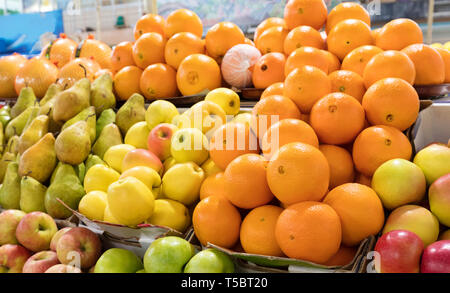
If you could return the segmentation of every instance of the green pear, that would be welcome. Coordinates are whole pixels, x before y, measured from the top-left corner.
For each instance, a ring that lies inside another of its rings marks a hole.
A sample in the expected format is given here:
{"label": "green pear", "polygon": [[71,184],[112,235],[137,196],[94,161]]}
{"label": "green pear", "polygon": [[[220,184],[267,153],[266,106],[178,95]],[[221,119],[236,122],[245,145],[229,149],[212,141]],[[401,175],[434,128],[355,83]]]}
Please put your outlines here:
{"label": "green pear", "polygon": [[37,211],[45,212],[45,207],[44,203],[45,195],[47,187],[43,185],[38,181],[33,178],[28,176],[24,176],[21,180],[20,187],[20,209],[25,212],[28,213],[32,212]]}
{"label": "green pear", "polygon": [[107,166],[107,165],[100,157],[96,155],[90,154],[86,160],[85,163],[85,173],[87,173],[89,169],[93,166],[97,164],[99,164]]}
{"label": "green pear", "polygon": [[15,104],[12,108],[11,111],[11,117],[14,118],[18,116],[28,108],[34,105],[37,101],[36,97],[31,87],[25,87],[23,88],[22,88]]}
{"label": "green pear", "polygon": [[79,121],[83,120],[87,122],[89,127],[89,131],[91,143],[94,143],[96,136],[96,118],[95,107],[91,106],[85,109],[78,114],[76,116],[69,120],[65,123],[64,124],[61,129],[62,131]]}
{"label": "green pear", "polygon": [[50,184],[52,184],[57,173],[59,168],[61,168],[62,165],[64,165],[64,163],[60,162],[59,161],[54,169],[52,174],[50,178]]}
{"label": "green pear", "polygon": [[51,133],[47,133],[37,142],[29,148],[20,156],[19,167],[19,172],[20,176],[29,176],[33,178],[42,183],[46,182],[51,175],[56,165],[55,143],[55,139]]}
{"label": "green pear", "polygon": [[19,115],[10,121],[6,127],[5,132],[5,137],[8,141],[12,136],[17,135],[21,135],[29,119],[37,108],[39,107],[34,107],[34,106],[28,108]]}
{"label": "green pear", "polygon": [[6,126],[12,118],[10,112],[11,112],[11,108],[8,104],[1,108],[0,111],[0,121],[5,129]]}
{"label": "green pear", "polygon": [[5,152],[9,152],[14,154],[17,155],[19,150],[19,144],[20,140],[19,136],[15,135],[9,139],[6,147]]}
{"label": "green pear", "polygon": [[0,123],[0,154],[2,154],[4,150],[4,143],[5,145],[4,137],[4,133],[3,128],[4,128],[2,123]]}
{"label": "green pear", "polygon": [[53,107],[53,117],[55,121],[60,122],[69,120],[86,108],[90,106],[90,82],[88,78],[83,78],[78,81],[70,88],[66,90],[61,92],[56,95]]}
{"label": "green pear", "polygon": [[15,162],[11,162],[8,166],[6,172],[4,180],[2,185],[0,189],[0,205],[5,209],[20,209],[20,181],[21,179],[18,173],[18,164]]}
{"label": "green pear", "polygon": [[45,105],[48,101],[52,100],[55,96],[63,90],[61,85],[57,83],[54,83],[49,86],[45,95],[39,102],[39,104],[41,107]]}
{"label": "green pear", "polygon": [[62,131],[57,138],[55,143],[55,147],[56,155],[59,161],[69,164],[73,165],[77,165],[81,163],[86,159],[89,154],[91,150],[91,144],[89,128],[88,123],[83,120],[79,121]]}
{"label": "green pear", "polygon": [[102,112],[97,120],[96,125],[96,138],[98,138],[101,132],[105,126],[111,123],[115,123],[116,117],[116,115],[113,109],[107,109]]}
{"label": "green pear", "polygon": [[103,157],[107,150],[111,147],[115,145],[123,144],[122,136],[120,131],[117,125],[113,123],[111,123],[106,126],[103,129],[100,135],[94,145],[92,149],[93,154],[97,155],[98,156],[103,159]]}
{"label": "green pear", "polygon": [[5,152],[0,161],[0,182],[3,182],[7,168],[9,164],[9,163],[17,161],[16,160],[16,154],[11,153],[9,152]]}
{"label": "green pear", "polygon": [[116,99],[113,93],[113,80],[110,74],[106,73],[96,79],[92,84],[91,89],[90,104],[95,107],[96,113],[98,115],[104,110],[114,108],[116,104]]}
{"label": "green pear", "polygon": [[19,154],[21,154],[38,141],[48,132],[49,117],[45,115],[40,115],[33,120],[28,128],[24,131],[20,137],[19,141],[18,150]]}
{"label": "green pear", "polygon": [[118,111],[116,115],[116,123],[124,136],[131,126],[138,122],[145,121],[145,115],[146,111],[145,106],[145,101],[143,96],[139,94],[133,94],[122,106]]}
{"label": "green pear", "polygon": [[56,200],[58,198],[74,210],[78,210],[78,205],[81,199],[85,194],[84,189],[73,167],[68,164],[61,164],[55,173],[53,181],[50,185],[45,194],[45,198],[44,202],[47,213],[54,218],[64,219],[69,217],[73,214],[60,203]]}
{"label": "green pear", "polygon": [[74,168],[80,180],[80,182],[84,182],[84,178],[86,173],[86,167],[84,163],[85,162],[83,162],[76,166],[74,166]]}

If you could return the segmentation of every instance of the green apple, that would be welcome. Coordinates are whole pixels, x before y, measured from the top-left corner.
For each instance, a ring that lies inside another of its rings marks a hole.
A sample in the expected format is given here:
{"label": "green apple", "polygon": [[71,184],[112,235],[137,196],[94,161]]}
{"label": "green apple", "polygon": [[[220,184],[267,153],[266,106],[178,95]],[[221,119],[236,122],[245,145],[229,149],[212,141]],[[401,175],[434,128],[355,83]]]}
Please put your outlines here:
{"label": "green apple", "polygon": [[141,269],[141,270],[136,271],[136,273],[146,273],[145,269]]}
{"label": "green apple", "polygon": [[176,131],[171,140],[171,155],[177,162],[182,163],[191,161],[199,165],[206,161],[209,155],[208,147],[209,148],[208,140],[204,134],[198,129],[194,128],[183,128]]}
{"label": "green apple", "polygon": [[181,238],[174,236],[167,236],[169,237],[160,238],[154,241],[149,247],[144,256],[144,268],[147,273],[182,273],[185,265],[192,257],[195,253],[194,247],[187,241]]}
{"label": "green apple", "polygon": [[135,273],[138,271],[143,269],[143,264],[140,258],[139,258],[131,251],[119,248],[111,248],[104,252],[98,260],[95,266],[94,273]]}
{"label": "green apple", "polygon": [[209,92],[205,98],[205,101],[209,101],[215,103],[221,107],[227,115],[235,115],[239,113],[240,109],[240,98],[238,94],[232,90],[227,88],[218,88]]}
{"label": "green apple", "polygon": [[431,144],[417,153],[414,159],[414,163],[420,167],[424,173],[428,184],[430,185],[437,179],[446,174],[450,173],[450,148],[443,144]]}
{"label": "green apple", "polygon": [[131,145],[137,148],[143,149],[147,149],[148,147],[148,138],[150,131],[145,121],[142,121],[137,123],[130,127],[125,136],[124,143],[127,144]]}
{"label": "green apple", "polygon": [[167,101],[163,100],[156,100],[150,104],[146,111],[145,118],[149,131],[150,131],[156,126],[162,123],[172,123],[173,119],[179,115],[179,113],[175,105]]}
{"label": "green apple", "polygon": [[214,249],[207,249],[202,251],[201,251],[191,258],[191,259],[187,264],[184,270],[185,273],[234,273],[235,269],[234,264],[230,257],[224,253]]}
{"label": "green apple", "polygon": [[182,203],[185,205],[189,205],[195,202],[199,197],[200,188],[205,176],[203,169],[191,161],[186,163],[180,163],[173,166],[165,173],[162,179],[162,193],[168,198]]}

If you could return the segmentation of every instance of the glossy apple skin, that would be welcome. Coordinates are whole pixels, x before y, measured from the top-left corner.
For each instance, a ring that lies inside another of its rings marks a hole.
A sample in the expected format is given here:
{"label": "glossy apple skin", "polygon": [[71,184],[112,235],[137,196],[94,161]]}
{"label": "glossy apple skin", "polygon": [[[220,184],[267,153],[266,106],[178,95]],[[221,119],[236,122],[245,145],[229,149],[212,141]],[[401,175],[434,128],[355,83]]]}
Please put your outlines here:
{"label": "glossy apple skin", "polygon": [[6,244],[0,247],[0,273],[21,273],[24,265],[27,260],[32,254],[31,252],[22,246],[13,244]]}
{"label": "glossy apple skin", "polygon": [[50,248],[51,250],[56,252],[57,243],[62,236],[72,228],[73,227],[65,227],[65,228],[58,230],[53,237],[50,244]]}
{"label": "glossy apple skin", "polygon": [[153,169],[159,173],[162,169],[163,165],[160,159],[154,154],[148,150],[142,149],[135,149],[127,153],[124,158],[122,164],[122,172],[134,167],[139,166],[145,166],[149,167]]}
{"label": "glossy apple skin", "polygon": [[177,128],[175,125],[167,123],[162,123],[152,129],[149,135],[148,140],[148,150],[154,154],[162,161],[168,158],[171,154],[170,150],[171,144],[171,139]]}
{"label": "glossy apple skin", "polygon": [[23,211],[10,209],[5,211],[0,214],[0,245],[9,244],[18,244],[15,234],[17,226],[21,220],[26,214]]}
{"label": "glossy apple skin", "polygon": [[25,273],[45,273],[46,270],[55,265],[60,263],[59,262],[56,253],[53,251],[41,251],[31,256],[25,263],[22,272]]}
{"label": "glossy apple skin", "polygon": [[429,189],[429,198],[430,208],[434,215],[438,218],[439,222],[445,226],[450,227],[450,173],[441,177],[432,183]]}
{"label": "glossy apple skin", "polygon": [[82,273],[82,271],[78,268],[70,265],[58,264],[49,268],[45,273]]}
{"label": "glossy apple skin", "polygon": [[375,247],[375,252],[377,252],[375,259],[377,264],[380,263],[376,267],[377,272],[384,273],[418,273],[420,266],[420,260],[424,247],[423,242],[419,236],[412,232],[405,230],[393,230],[381,236],[378,240]]}
{"label": "glossy apple skin", "polygon": [[16,230],[16,237],[20,244],[26,248],[32,251],[37,252],[49,249],[51,240],[56,232],[58,231],[56,224],[52,217],[45,213],[41,212],[32,212],[23,217],[19,223]]}
{"label": "glossy apple skin", "polygon": [[450,240],[442,240],[434,243],[428,246],[425,250],[422,257],[421,269],[421,273],[450,273]]}

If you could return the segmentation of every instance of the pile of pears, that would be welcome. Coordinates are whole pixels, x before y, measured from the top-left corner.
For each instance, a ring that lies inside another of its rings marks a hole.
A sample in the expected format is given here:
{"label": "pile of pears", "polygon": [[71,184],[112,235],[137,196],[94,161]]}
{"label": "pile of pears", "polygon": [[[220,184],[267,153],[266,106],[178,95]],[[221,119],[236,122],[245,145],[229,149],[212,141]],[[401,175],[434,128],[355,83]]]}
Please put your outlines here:
{"label": "pile of pears", "polygon": [[116,101],[113,91],[113,82],[110,74],[103,74],[92,83],[86,78],[80,79],[71,88],[63,89],[57,82],[49,87],[45,96],[39,102],[30,87],[24,87],[13,107],[7,105],[0,110],[0,206],[5,209],[19,209],[25,212],[41,211],[61,220],[70,217],[72,213],[60,201],[75,210],[85,193],[82,183],[89,168],[97,164],[105,164],[102,157],[111,146],[123,144],[123,137],[131,126],[140,121],[145,121],[145,98],[138,94],[133,94],[119,110],[115,113]]}

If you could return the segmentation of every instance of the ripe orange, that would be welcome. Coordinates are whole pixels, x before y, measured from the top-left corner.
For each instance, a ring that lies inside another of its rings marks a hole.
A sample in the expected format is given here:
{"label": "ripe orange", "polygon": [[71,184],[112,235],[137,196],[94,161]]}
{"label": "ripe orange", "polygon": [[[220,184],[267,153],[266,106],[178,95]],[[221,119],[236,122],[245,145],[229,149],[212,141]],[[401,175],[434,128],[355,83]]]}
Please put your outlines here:
{"label": "ripe orange", "polygon": [[178,69],[180,63],[188,56],[194,54],[205,54],[205,48],[204,41],[197,36],[191,33],[187,32],[182,32],[176,34],[169,39],[165,47],[165,51],[164,55],[167,64],[171,65],[173,68]]}
{"label": "ripe orange", "polygon": [[17,94],[15,90],[15,80],[16,76],[20,69],[26,63],[27,59],[23,56],[16,53],[12,55],[6,56],[0,58],[0,97],[3,98],[9,99],[17,97]]}
{"label": "ripe orange", "polygon": [[253,40],[256,42],[256,41],[261,34],[267,29],[271,27],[277,26],[281,26],[286,27],[286,24],[283,18],[275,17],[269,17],[262,22],[256,27]]}
{"label": "ripe orange", "polygon": [[202,183],[200,190],[200,200],[202,200],[208,197],[209,196],[221,196],[225,198],[226,198],[225,189],[224,172],[220,172],[213,175],[206,177],[204,181]]}
{"label": "ripe orange", "polygon": [[284,53],[289,56],[293,51],[304,46],[313,47],[319,49],[325,49],[325,42],[320,33],[316,30],[309,26],[298,26],[289,32],[285,39],[284,44]]}
{"label": "ripe orange", "polygon": [[412,151],[412,147],[407,137],[400,131],[393,127],[380,125],[367,128],[360,133],[353,144],[353,159],[356,169],[361,173],[368,177],[371,177],[377,168],[386,161],[397,158],[401,158],[407,160],[411,160]]}
{"label": "ripe orange", "polygon": [[360,103],[353,97],[343,93],[331,93],[318,101],[312,108],[310,116],[310,123],[319,138],[320,142],[328,144],[334,144],[338,145],[351,143],[364,127],[365,114],[363,108]]}
{"label": "ripe orange", "polygon": [[310,66],[303,66],[292,71],[286,78],[284,86],[284,95],[293,100],[303,114],[309,114],[314,104],[320,99],[331,92],[331,82],[327,75],[323,71],[316,67]]}
{"label": "ripe orange", "polygon": [[325,51],[322,51],[326,56],[328,60],[328,73],[331,73],[340,69],[341,69],[341,63],[337,56],[328,51],[324,50]]}
{"label": "ripe orange", "polygon": [[263,99],[269,96],[274,95],[283,95],[284,89],[284,82],[276,82],[265,89],[261,95],[260,99]]}
{"label": "ripe orange", "polygon": [[114,90],[118,98],[123,101],[127,100],[129,97],[135,93],[141,93],[140,88],[140,81],[143,71],[139,67],[135,66],[126,66],[116,73],[114,77]]}
{"label": "ripe orange", "polygon": [[250,124],[252,130],[254,134],[256,134],[258,138],[262,138],[265,133],[272,125],[281,120],[290,118],[297,119],[301,119],[301,113],[293,101],[288,98],[284,96],[278,95],[272,95],[261,100],[256,103],[252,110],[252,118]]}
{"label": "ripe orange", "polygon": [[111,69],[111,55],[112,51],[111,47],[104,43],[98,40],[93,39],[93,36],[89,36],[88,38],[79,44],[78,50],[76,56],[77,57],[83,58],[83,57],[92,59],[98,63],[102,69]]}
{"label": "ripe orange", "polygon": [[441,56],[438,51],[430,46],[423,44],[413,44],[403,49],[402,52],[406,53],[413,63],[415,68],[416,74],[414,82],[415,85],[421,85],[440,84],[444,82],[445,78],[445,65],[443,60]]}
{"label": "ripe orange", "polygon": [[58,68],[51,62],[48,59],[40,57],[34,57],[23,64],[18,71],[15,80],[15,90],[18,95],[22,88],[27,86],[32,88],[35,94],[38,99],[42,98],[45,94],[48,88],[51,84],[56,82],[58,75]]}
{"label": "ripe orange", "polygon": [[251,209],[264,205],[270,202],[274,198],[267,183],[266,176],[267,161],[261,156],[257,154],[246,154],[238,157],[228,164],[224,172],[225,192],[227,199],[234,205],[240,208]]}
{"label": "ripe orange", "polygon": [[297,119],[284,119],[272,125],[267,131],[264,135],[262,139],[261,146],[263,152],[266,158],[270,159],[275,152],[281,147],[289,143],[296,142],[300,142],[308,144],[318,148],[319,146],[319,141],[312,127],[305,122],[301,120]]}
{"label": "ripe orange", "polygon": [[344,20],[351,19],[355,19],[360,20],[367,24],[370,28],[371,23],[369,14],[367,10],[358,3],[350,2],[343,2],[333,8],[328,15],[326,25],[326,33],[328,34],[335,25]]}
{"label": "ripe orange", "polygon": [[337,253],[341,244],[342,230],[338,214],[328,205],[323,203],[312,201],[307,201],[292,205],[285,209],[280,215],[276,224],[275,231],[275,237],[282,251],[289,257],[308,261],[316,263],[324,263]]}
{"label": "ripe orange", "polygon": [[155,14],[147,14],[143,16],[136,22],[136,24],[134,28],[134,40],[138,40],[143,34],[152,32],[160,34],[163,37],[165,37],[164,28],[165,30],[166,23],[163,17],[159,15]]}
{"label": "ripe orange", "polygon": [[166,23],[165,32],[166,38],[170,38],[177,33],[182,32],[190,32],[197,36],[201,38],[203,34],[203,25],[201,20],[196,13],[190,10],[186,9],[179,9],[172,12],[167,16]]}
{"label": "ripe orange", "polygon": [[450,83],[450,52],[446,49],[440,48],[436,48],[437,52],[438,51],[442,58],[444,62],[445,66],[445,78],[444,83]]}
{"label": "ripe orange", "polygon": [[100,65],[95,61],[91,59],[85,58],[77,58],[71,61],[70,61],[64,66],[59,70],[58,77],[58,83],[62,85],[63,88],[67,88],[71,87],[74,83],[84,77],[88,78],[91,82],[95,80],[96,75],[101,69]]}
{"label": "ripe orange", "polygon": [[400,18],[391,21],[384,25],[381,29],[376,35],[375,44],[379,47],[384,50],[401,50],[410,45],[414,44],[423,43],[423,36],[422,31],[418,24],[414,21],[410,19]]}
{"label": "ripe orange", "polygon": [[347,94],[357,99],[361,103],[366,90],[363,78],[358,74],[354,72],[346,70],[339,70],[330,74],[329,78],[331,82],[331,92],[339,92]]}
{"label": "ripe orange", "polygon": [[351,263],[355,257],[357,252],[357,247],[349,247],[341,245],[341,246],[336,254],[332,256],[329,260],[324,263],[323,264],[323,265],[328,266],[337,266],[339,267],[347,265]]}
{"label": "ripe orange", "polygon": [[113,48],[111,59],[111,71],[116,72],[123,68],[123,67],[136,65],[135,64],[133,57],[133,44],[130,42],[121,42]]}
{"label": "ripe orange", "polygon": [[330,180],[329,189],[332,189],[336,187],[345,183],[350,183],[354,181],[355,175],[353,162],[351,154],[345,149],[341,147],[333,145],[329,145],[323,144],[319,148],[326,158],[328,162],[330,169]]}
{"label": "ripe orange", "polygon": [[355,183],[358,183],[366,186],[371,187],[371,183],[372,179],[371,177],[366,176],[363,174],[359,172],[356,172]]}
{"label": "ripe orange", "polygon": [[212,195],[200,201],[195,208],[193,214],[192,221],[195,234],[202,245],[206,246],[208,242],[227,248],[232,248],[238,240],[240,231],[241,217],[237,209],[226,199],[220,196]]}
{"label": "ripe orange", "polygon": [[206,49],[209,55],[213,58],[220,64],[225,54],[229,49],[238,44],[245,44],[245,36],[240,28],[236,24],[229,22],[221,22],[216,24],[208,30],[205,39]]}
{"label": "ripe orange", "polygon": [[284,53],[284,43],[287,36],[289,32],[285,27],[281,26],[276,26],[267,29],[263,32],[261,34],[255,42],[256,47],[258,48],[263,55],[268,53],[275,52]]}
{"label": "ripe orange", "polygon": [[267,167],[267,181],[272,192],[280,201],[288,205],[309,200],[320,201],[327,192],[329,183],[330,171],[328,163],[326,158],[318,148],[304,143],[295,142],[284,145],[273,155]]}
{"label": "ripe orange", "polygon": [[254,153],[259,154],[258,143],[255,136],[250,131],[248,125],[241,123],[228,123],[219,127],[213,134],[210,141],[210,157],[219,168],[225,170],[229,163],[239,156],[249,153]]}
{"label": "ripe orange", "polygon": [[61,34],[60,38],[50,43],[47,47],[42,50],[41,56],[47,58],[59,68],[61,68],[71,60],[75,59],[76,52],[78,44],[74,41],[68,38],[65,34]]}
{"label": "ripe orange", "polygon": [[256,47],[255,43],[251,40],[249,38],[245,38],[244,44],[250,45],[251,46]]}
{"label": "ripe orange", "polygon": [[219,65],[211,57],[201,54],[192,54],[184,59],[179,66],[176,77],[178,87],[183,96],[194,95],[206,90],[212,90],[221,86],[222,79],[221,78],[221,73]]}
{"label": "ripe orange", "polygon": [[268,53],[260,58],[254,66],[252,78],[252,81],[255,88],[264,89],[276,82],[280,82],[284,81],[284,71],[286,60],[285,55],[280,53]]}
{"label": "ripe orange", "polygon": [[157,99],[174,97],[178,96],[178,92],[176,80],[176,71],[169,65],[161,63],[157,63],[149,66],[144,70],[141,76],[140,81],[140,90],[148,100],[153,100]]}
{"label": "ripe orange", "polygon": [[378,36],[380,31],[381,31],[382,28],[378,28],[376,29],[372,29],[372,35],[375,42],[376,44],[376,40]]}
{"label": "ripe orange", "polygon": [[254,209],[249,212],[242,222],[240,233],[240,242],[245,252],[248,253],[272,256],[284,256],[275,238],[275,228],[279,215],[282,213],[283,209],[279,207],[271,205],[266,205]]}
{"label": "ripe orange", "polygon": [[294,50],[289,56],[286,61],[285,70],[285,76],[288,76],[294,69],[299,68],[306,65],[314,66],[322,70],[326,74],[328,74],[329,60],[322,50],[311,47],[301,47],[301,48]]}
{"label": "ripe orange", "polygon": [[409,57],[403,52],[390,50],[382,52],[374,56],[367,64],[364,70],[363,77],[366,88],[368,88],[377,81],[382,79],[391,77],[400,78],[413,85],[416,75],[416,71],[413,63]]}
{"label": "ripe orange", "polygon": [[394,127],[402,131],[406,130],[409,127],[415,122],[418,116],[420,107],[420,102],[419,97],[415,89],[410,84],[403,80],[398,78],[387,78],[376,82],[369,88],[364,96],[362,104],[368,120],[371,125],[385,125]]}
{"label": "ripe orange", "polygon": [[134,44],[133,49],[133,58],[135,63],[139,68],[144,69],[150,65],[157,63],[164,63],[164,58],[165,40],[161,35],[157,33],[152,32],[143,34]]}
{"label": "ripe orange", "polygon": [[336,211],[340,218],[342,227],[342,243],[347,246],[353,246],[358,245],[364,239],[371,235],[376,235],[382,228],[384,224],[384,212],[382,203],[375,191],[369,187],[356,183],[347,183],[335,188],[328,193],[323,202],[331,206]]}
{"label": "ripe orange", "polygon": [[323,0],[289,0],[286,5],[284,11],[284,19],[289,30],[302,25],[307,25],[312,27],[317,30],[321,29],[325,23],[327,18],[327,6]]}
{"label": "ripe orange", "polygon": [[368,62],[376,55],[384,51],[376,46],[369,45],[365,45],[357,48],[353,50],[349,53],[347,55],[342,62],[341,70],[346,70],[353,71],[363,77],[364,70]]}
{"label": "ripe orange", "polygon": [[328,50],[332,53],[336,55],[342,61],[346,55],[353,50],[361,46],[366,45],[373,45],[373,40],[370,28],[366,23],[360,20],[354,19],[348,19],[340,22],[333,27],[328,35],[327,40]]}

